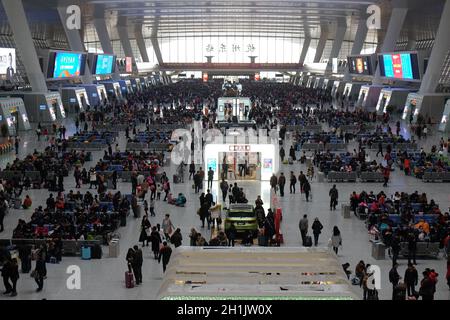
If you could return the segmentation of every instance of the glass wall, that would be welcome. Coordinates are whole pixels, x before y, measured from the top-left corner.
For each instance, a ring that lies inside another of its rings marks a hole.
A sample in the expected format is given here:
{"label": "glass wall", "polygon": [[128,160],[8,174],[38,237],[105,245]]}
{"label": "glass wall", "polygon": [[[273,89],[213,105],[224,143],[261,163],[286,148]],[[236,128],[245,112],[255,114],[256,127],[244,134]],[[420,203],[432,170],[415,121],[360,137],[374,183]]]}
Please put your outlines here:
{"label": "glass wall", "polygon": [[298,63],[302,45],[302,40],[290,37],[248,36],[212,36],[204,35],[202,36],[174,36],[160,37],[159,41],[161,52],[165,62],[206,62],[206,56],[213,56],[212,61],[223,63],[237,63],[250,62],[249,56],[256,56],[255,62],[260,63]]}

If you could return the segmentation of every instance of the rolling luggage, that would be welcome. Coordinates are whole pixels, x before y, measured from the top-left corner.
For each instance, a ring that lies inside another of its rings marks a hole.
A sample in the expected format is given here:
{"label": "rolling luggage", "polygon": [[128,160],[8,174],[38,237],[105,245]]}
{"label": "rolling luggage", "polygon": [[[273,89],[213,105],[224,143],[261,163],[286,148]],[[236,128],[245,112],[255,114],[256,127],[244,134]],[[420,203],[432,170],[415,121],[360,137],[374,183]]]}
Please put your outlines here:
{"label": "rolling luggage", "polygon": [[83,246],[81,250],[82,255],[82,259],[85,260],[90,260],[91,258],[91,247],[87,246]]}
{"label": "rolling luggage", "polygon": [[96,244],[97,245],[92,246],[91,253],[91,258],[94,259],[101,259],[102,257],[102,249],[100,245]]}
{"label": "rolling luggage", "polygon": [[174,174],[173,177],[173,183],[176,184],[180,183],[180,179],[178,175]]}
{"label": "rolling luggage", "polygon": [[133,273],[128,271],[126,271],[125,274],[125,280],[126,288],[133,288],[134,286],[134,280]]}
{"label": "rolling luggage", "polygon": [[304,246],[307,247],[311,247],[312,245],[312,240],[311,236],[307,236],[306,235],[305,240]]}
{"label": "rolling luggage", "polygon": [[293,159],[294,158],[290,157],[289,156],[288,163],[292,165],[293,163]]}
{"label": "rolling luggage", "polygon": [[126,226],[126,216],[121,216],[120,219],[120,226],[122,227]]}

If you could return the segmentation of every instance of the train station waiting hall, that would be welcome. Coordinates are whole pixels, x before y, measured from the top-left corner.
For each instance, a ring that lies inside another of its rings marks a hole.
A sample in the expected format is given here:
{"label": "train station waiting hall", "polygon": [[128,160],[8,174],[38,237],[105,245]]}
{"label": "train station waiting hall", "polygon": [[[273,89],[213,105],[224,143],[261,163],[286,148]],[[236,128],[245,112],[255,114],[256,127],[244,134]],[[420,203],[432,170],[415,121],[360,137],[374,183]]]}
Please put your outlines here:
{"label": "train station waiting hall", "polygon": [[[74,4],[63,1],[1,0],[0,8],[0,266],[2,279],[0,300],[203,300],[219,299],[316,300],[450,300],[450,162],[449,158],[450,130],[450,0],[406,1],[227,1],[79,1]],[[82,277],[67,286],[68,272]]]}

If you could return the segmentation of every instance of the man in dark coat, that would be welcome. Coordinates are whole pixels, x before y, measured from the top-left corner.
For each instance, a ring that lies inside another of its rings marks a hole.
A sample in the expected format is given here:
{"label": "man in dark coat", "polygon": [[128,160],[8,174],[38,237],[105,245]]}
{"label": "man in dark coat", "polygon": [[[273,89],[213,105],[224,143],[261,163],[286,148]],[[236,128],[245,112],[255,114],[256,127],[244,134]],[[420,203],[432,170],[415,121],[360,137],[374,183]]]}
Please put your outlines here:
{"label": "man in dark coat", "polygon": [[136,244],[133,248],[134,250],[134,257],[132,266],[136,280],[136,285],[138,285],[142,283],[142,272],[143,258],[143,254],[141,248],[140,250]]}
{"label": "man in dark coat", "polygon": [[163,265],[163,272],[167,271],[166,270],[167,264],[169,263],[172,250],[168,245],[166,241],[163,242],[163,246],[160,250],[158,261],[160,263],[162,259]]}

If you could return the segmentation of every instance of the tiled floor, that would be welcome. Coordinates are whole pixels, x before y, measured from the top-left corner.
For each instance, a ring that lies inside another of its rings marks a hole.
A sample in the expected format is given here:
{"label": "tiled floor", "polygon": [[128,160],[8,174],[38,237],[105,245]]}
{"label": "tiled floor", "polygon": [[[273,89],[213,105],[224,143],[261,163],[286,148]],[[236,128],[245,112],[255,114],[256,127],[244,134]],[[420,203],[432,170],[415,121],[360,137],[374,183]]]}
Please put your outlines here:
{"label": "tiled floor", "polygon": [[[371,256],[371,249],[364,223],[354,216],[350,219],[342,219],[339,204],[348,202],[348,196],[352,191],[371,190],[378,192],[382,190],[389,194],[399,191],[415,192],[425,192],[438,203],[443,210],[448,210],[450,203],[449,183],[424,183],[412,177],[406,177],[397,170],[393,174],[388,187],[384,189],[380,183],[337,183],[340,196],[338,210],[330,213],[328,192],[332,184],[312,182],[312,202],[306,202],[301,194],[287,195],[279,200],[283,211],[282,231],[284,234],[285,246],[300,246],[300,236],[298,228],[299,218],[307,213],[311,224],[314,218],[318,217],[325,227],[319,241],[319,245],[326,246],[332,229],[336,224],[340,229],[343,237],[343,247],[338,256],[341,263],[350,262],[352,271],[359,260],[379,265],[382,271],[382,288],[379,296],[384,299],[391,299],[391,286],[387,279],[391,264],[391,259],[376,261]],[[129,216],[127,226],[119,229],[121,236],[120,245],[121,253],[119,258],[108,258],[108,247],[103,247],[104,259],[84,261],[79,258],[64,257],[62,263],[57,265],[48,264],[48,278],[45,283],[43,292],[35,293],[36,285],[28,274],[22,275],[18,283],[18,297],[11,298],[0,295],[0,299],[150,299],[156,298],[163,275],[162,266],[152,259],[149,248],[144,248],[143,284],[133,289],[126,289],[124,283],[124,272],[126,268],[125,257],[127,249],[138,242],[140,221]],[[152,224],[161,223],[165,213],[170,213],[174,224],[181,227],[185,245],[189,243],[188,235],[191,227],[196,227],[209,239],[209,230],[200,229],[200,222],[196,213],[199,204],[198,195],[194,194],[189,181],[184,184],[172,185],[174,195],[181,191],[187,195],[188,202],[185,208],[170,206],[161,201],[157,203],[155,218],[150,218]],[[436,260],[418,260],[418,268],[419,272],[428,267],[436,269],[439,274],[439,280],[435,297],[439,299],[450,300],[450,293],[445,279],[446,261],[441,258]],[[251,203],[261,194],[264,202],[268,205],[270,196],[268,182],[241,182]],[[6,230],[0,236],[2,238],[10,237],[19,217],[29,219],[32,210],[11,210],[5,221]],[[81,269],[81,290],[68,290],[66,286],[67,275],[66,268],[70,265],[78,265]],[[44,149],[45,142],[38,143],[33,131],[23,135],[20,151],[21,158],[35,149]],[[48,190],[27,190],[33,200],[33,207],[43,204],[48,196]],[[294,170],[297,174],[301,170],[307,171],[304,166],[297,163],[293,165],[282,165],[281,171],[287,172]],[[65,190],[74,189],[75,185],[73,177],[69,175],[65,180]],[[439,140],[439,135],[435,134],[425,142],[420,142],[428,148]],[[130,193],[131,183],[119,183],[119,191]],[[12,154],[0,158],[1,167],[16,157]],[[73,120],[64,120],[69,134],[74,132]],[[406,267],[406,260],[400,260],[399,272],[402,276]],[[118,140],[122,151],[125,147],[125,140],[123,132]],[[164,168],[170,178],[174,171],[174,167]],[[100,158],[103,152],[95,152],[94,161]],[[217,194],[217,184],[212,191]],[[81,193],[88,188],[82,187]],[[289,145],[284,148],[288,150]]]}

